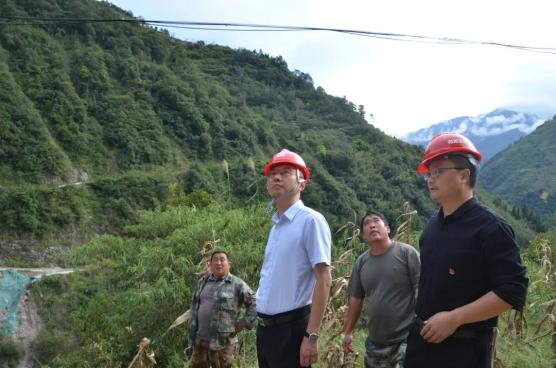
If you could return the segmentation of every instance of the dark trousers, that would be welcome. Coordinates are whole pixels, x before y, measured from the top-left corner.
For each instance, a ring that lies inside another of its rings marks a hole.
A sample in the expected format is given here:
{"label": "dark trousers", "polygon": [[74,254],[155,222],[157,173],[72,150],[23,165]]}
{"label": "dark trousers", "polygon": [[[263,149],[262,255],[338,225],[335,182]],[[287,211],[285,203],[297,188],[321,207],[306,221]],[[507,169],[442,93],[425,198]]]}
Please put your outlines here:
{"label": "dark trousers", "polygon": [[493,363],[493,358],[495,342],[495,330],[491,329],[481,333],[474,337],[463,338],[461,337],[449,337],[439,344],[429,343],[423,339],[420,334],[421,326],[415,324],[410,331],[407,341],[407,349],[404,364],[404,368],[444,368],[448,367],[453,368],[491,368]]}
{"label": "dark trousers", "polygon": [[259,325],[257,328],[257,355],[259,368],[300,368],[300,349],[309,319],[309,315],[307,314],[295,320],[280,324],[266,327]]}

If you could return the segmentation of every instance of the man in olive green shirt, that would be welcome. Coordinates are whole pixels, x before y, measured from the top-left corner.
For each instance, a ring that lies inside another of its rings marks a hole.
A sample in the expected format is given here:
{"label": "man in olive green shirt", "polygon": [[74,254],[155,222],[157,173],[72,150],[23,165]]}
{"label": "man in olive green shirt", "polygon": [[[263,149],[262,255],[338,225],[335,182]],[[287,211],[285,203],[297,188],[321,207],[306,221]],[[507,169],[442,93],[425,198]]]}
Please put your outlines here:
{"label": "man in olive green shirt", "polygon": [[[255,297],[253,292],[245,282],[229,272],[231,263],[226,252],[222,251],[214,251],[211,256],[210,272],[200,279],[191,304],[191,327],[190,344],[193,348],[192,368],[228,368],[232,365],[237,344],[237,333],[245,328],[249,329],[254,326],[256,319]],[[244,317],[240,318],[240,311],[242,305],[245,309]]]}

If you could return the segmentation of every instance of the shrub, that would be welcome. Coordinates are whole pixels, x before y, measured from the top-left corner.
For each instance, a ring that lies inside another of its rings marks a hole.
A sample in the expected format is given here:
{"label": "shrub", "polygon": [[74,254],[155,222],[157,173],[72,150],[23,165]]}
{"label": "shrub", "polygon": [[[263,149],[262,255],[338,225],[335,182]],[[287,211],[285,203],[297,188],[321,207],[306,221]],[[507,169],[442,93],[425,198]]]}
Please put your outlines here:
{"label": "shrub", "polygon": [[52,360],[57,356],[64,355],[71,352],[77,348],[77,343],[73,337],[69,333],[53,330],[55,331],[48,331],[42,330],[35,341],[33,342],[32,346],[36,353],[38,360],[43,362]]}
{"label": "shrub", "polygon": [[22,355],[22,349],[20,344],[14,339],[12,337],[6,336],[0,333],[0,368],[14,368],[18,365]]}

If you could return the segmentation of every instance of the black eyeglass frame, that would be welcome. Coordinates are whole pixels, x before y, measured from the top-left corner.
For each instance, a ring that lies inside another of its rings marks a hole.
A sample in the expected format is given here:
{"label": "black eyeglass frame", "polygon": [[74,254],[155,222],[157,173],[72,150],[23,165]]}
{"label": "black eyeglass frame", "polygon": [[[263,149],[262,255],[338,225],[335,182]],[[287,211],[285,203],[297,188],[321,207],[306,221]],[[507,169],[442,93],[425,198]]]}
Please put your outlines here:
{"label": "black eyeglass frame", "polygon": [[[457,170],[463,170],[470,169],[467,167],[441,167],[431,170],[423,175],[424,180],[427,181],[431,178],[436,178],[441,175],[446,171],[444,170],[452,170],[450,169]],[[431,172],[435,172],[434,174]]]}

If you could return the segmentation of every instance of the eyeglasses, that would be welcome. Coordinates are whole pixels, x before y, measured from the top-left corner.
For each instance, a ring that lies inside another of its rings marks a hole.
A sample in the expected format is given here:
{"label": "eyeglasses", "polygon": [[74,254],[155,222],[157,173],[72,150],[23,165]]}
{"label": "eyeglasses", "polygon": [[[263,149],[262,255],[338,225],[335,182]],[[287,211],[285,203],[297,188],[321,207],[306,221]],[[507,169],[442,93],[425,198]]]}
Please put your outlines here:
{"label": "eyeglasses", "polygon": [[428,173],[424,174],[424,180],[427,181],[432,178],[434,179],[441,175],[447,170],[464,170],[468,168],[462,167],[439,167],[441,168],[436,168],[429,171]]}

